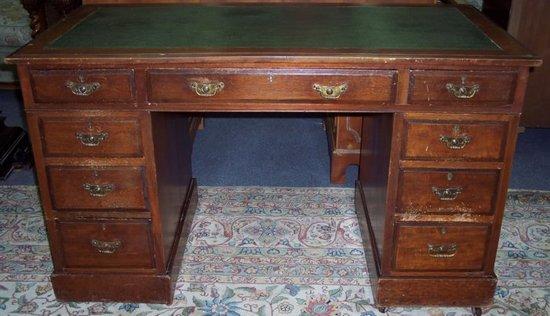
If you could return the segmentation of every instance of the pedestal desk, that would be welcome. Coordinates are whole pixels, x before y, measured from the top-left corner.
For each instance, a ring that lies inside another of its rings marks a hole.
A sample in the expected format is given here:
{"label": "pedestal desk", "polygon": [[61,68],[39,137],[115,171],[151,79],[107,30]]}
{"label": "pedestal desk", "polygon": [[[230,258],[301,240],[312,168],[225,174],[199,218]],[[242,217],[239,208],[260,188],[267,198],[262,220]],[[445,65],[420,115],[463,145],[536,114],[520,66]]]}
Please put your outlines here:
{"label": "pedestal desk", "polygon": [[283,5],[164,5],[148,6],[86,5],[7,59],[18,65],[54,268],[51,278],[57,299],[68,301],[128,301],[170,303],[189,227],[197,201],[197,185],[191,173],[192,118],[207,112],[293,112],[353,114],[362,116],[360,170],[356,190],[356,203],[376,304],[381,307],[396,305],[453,305],[480,306],[491,302],[497,281],[493,270],[519,118],[530,68],[541,62],[470,7],[430,6]]}

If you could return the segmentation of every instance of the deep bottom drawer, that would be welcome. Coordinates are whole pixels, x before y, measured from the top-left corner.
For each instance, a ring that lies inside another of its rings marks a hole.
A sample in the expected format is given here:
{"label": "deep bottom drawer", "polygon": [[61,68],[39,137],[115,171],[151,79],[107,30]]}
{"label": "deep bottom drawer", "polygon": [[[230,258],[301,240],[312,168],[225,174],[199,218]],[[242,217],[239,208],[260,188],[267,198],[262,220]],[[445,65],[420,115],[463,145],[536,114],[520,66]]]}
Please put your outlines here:
{"label": "deep bottom drawer", "polygon": [[110,269],[152,269],[155,265],[150,226],[150,221],[89,221],[85,222],[67,221],[57,222],[57,231],[59,238],[60,246],[63,256],[63,268]]}
{"label": "deep bottom drawer", "polygon": [[481,271],[484,267],[487,246],[490,234],[490,225],[458,224],[424,224],[420,225],[401,223],[397,226],[395,242],[394,270],[399,271]]}

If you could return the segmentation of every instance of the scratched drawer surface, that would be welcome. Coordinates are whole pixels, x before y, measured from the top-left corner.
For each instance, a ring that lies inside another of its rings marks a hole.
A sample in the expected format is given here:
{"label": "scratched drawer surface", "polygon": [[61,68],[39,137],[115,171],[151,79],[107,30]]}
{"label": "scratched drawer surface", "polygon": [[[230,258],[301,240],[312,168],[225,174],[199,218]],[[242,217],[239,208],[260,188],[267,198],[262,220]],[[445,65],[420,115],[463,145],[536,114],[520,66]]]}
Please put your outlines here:
{"label": "scratched drawer surface", "polygon": [[439,121],[405,120],[404,133],[405,139],[403,143],[402,156],[405,159],[431,159],[462,160],[485,161],[499,161],[503,159],[505,146],[508,133],[508,122],[504,121],[496,121],[478,122],[443,120]]}
{"label": "scratched drawer surface", "polygon": [[479,271],[483,270],[490,233],[490,226],[486,225],[450,224],[435,224],[415,225],[404,223],[399,223],[396,230],[394,262],[393,266],[396,271]]}
{"label": "scratched drawer surface", "polygon": [[57,234],[63,258],[63,268],[82,269],[106,269],[110,268],[123,269],[148,269],[155,268],[150,223],[146,221],[126,221],[89,221],[85,222],[71,221],[62,221],[57,223]]}
{"label": "scratched drawer surface", "polygon": [[33,95],[35,103],[90,103],[103,102],[107,103],[132,102],[135,100],[135,91],[134,74],[133,70],[96,69],[98,70],[31,70],[30,74],[32,82]]}
{"label": "scratched drawer surface", "polygon": [[148,72],[148,101],[155,103],[189,101],[203,102],[220,100],[229,101],[255,101],[270,100],[293,101],[322,101],[329,102],[358,101],[391,102],[395,95],[396,72],[383,70],[359,70],[351,71],[329,70],[284,71],[280,70],[240,70],[234,69],[212,70],[191,69],[187,70],[152,70]]}
{"label": "scratched drawer surface", "polygon": [[79,167],[55,167],[51,166],[46,168],[53,208],[57,210],[127,210],[138,210],[143,211],[148,209],[146,195],[146,182],[143,167],[109,167],[101,168]]}
{"label": "scratched drawer surface", "polygon": [[486,106],[505,105],[509,105],[513,103],[514,93],[516,84],[517,76],[516,72],[476,71],[432,71],[416,70],[411,72],[409,103],[414,104],[449,105],[456,104]]}
{"label": "scratched drawer surface", "polygon": [[138,118],[134,117],[118,117],[114,120],[109,117],[99,117],[43,117],[39,119],[39,123],[44,155],[47,157],[62,156],[75,157],[140,157],[143,155],[142,146],[140,122]]}
{"label": "scratched drawer surface", "polygon": [[497,197],[500,174],[498,170],[481,171],[477,170],[401,170],[399,177],[399,187],[397,211],[411,213],[435,213],[439,214],[452,213],[468,213],[491,214],[494,210],[494,204]]}

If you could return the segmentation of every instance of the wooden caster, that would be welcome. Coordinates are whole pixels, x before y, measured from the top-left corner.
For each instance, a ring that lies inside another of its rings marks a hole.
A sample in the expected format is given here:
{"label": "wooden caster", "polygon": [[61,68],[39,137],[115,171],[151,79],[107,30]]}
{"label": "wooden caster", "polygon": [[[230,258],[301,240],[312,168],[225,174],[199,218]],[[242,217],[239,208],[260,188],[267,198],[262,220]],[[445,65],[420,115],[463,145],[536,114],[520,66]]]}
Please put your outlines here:
{"label": "wooden caster", "polygon": [[472,307],[472,314],[475,316],[481,316],[482,314],[482,309],[479,307]]}

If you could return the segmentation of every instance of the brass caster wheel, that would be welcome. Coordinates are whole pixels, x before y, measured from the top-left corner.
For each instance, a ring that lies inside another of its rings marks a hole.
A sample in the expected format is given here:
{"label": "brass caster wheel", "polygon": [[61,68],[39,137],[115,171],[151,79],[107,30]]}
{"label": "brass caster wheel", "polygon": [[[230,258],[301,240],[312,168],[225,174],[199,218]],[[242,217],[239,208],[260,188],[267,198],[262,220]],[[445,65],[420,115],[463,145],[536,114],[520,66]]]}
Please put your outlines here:
{"label": "brass caster wheel", "polygon": [[472,314],[475,316],[481,316],[482,314],[482,309],[479,307],[472,307]]}

